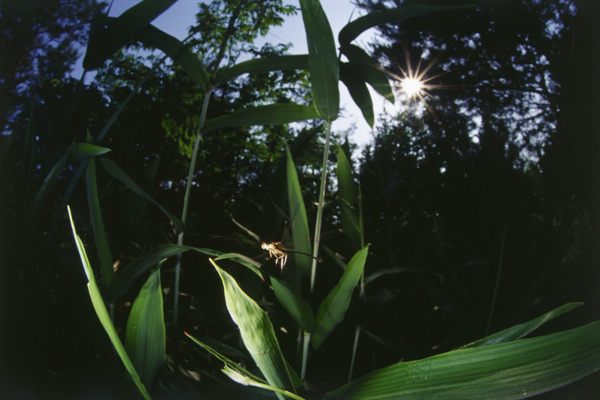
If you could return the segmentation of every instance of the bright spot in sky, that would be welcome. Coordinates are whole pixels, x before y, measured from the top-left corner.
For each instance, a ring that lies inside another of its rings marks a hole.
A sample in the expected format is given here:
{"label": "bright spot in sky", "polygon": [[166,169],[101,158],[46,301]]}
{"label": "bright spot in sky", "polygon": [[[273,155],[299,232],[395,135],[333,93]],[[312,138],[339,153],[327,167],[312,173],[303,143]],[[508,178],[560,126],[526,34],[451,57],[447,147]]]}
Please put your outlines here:
{"label": "bright spot in sky", "polygon": [[409,98],[413,98],[420,95],[424,87],[423,82],[419,78],[415,77],[407,77],[401,80],[400,85],[401,91],[405,93]]}

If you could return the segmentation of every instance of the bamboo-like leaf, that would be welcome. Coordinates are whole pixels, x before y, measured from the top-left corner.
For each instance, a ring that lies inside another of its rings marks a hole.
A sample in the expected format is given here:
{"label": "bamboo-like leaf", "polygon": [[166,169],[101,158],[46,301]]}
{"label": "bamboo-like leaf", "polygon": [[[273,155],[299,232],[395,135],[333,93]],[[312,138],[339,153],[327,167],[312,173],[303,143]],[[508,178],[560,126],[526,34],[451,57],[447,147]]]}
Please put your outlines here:
{"label": "bamboo-like leaf", "polygon": [[272,287],[277,298],[283,307],[289,314],[300,328],[305,332],[313,332],[316,323],[314,314],[307,301],[291,289],[286,283],[275,277],[271,276],[270,278]]}
{"label": "bamboo-like leaf", "polygon": [[160,268],[161,262],[151,274],[139,293],[133,305],[128,319],[126,331],[126,349],[144,384],[150,387],[156,373],[166,359],[166,331],[164,319],[162,292],[160,274]]}
{"label": "bamboo-like leaf", "polygon": [[362,231],[359,220],[358,200],[351,166],[342,147],[340,146],[337,157],[337,168],[336,172],[338,181],[338,196],[340,203],[341,219],[343,232],[349,238],[353,251],[356,251],[362,247]]}
{"label": "bamboo-like leaf", "polygon": [[192,336],[188,333],[184,332],[186,336],[187,336],[197,344],[215,356],[226,365],[222,371],[229,377],[236,382],[246,386],[253,386],[279,393],[291,398],[299,400],[304,400],[299,396],[298,396],[293,393],[268,385],[266,381],[252,374],[238,364],[221,354],[206,343]]}
{"label": "bamboo-like leaf", "polygon": [[335,327],[342,321],[349,306],[352,294],[362,274],[368,253],[368,246],[358,251],[350,261],[338,284],[334,287],[320,305],[317,315],[317,327],[313,335],[311,342],[313,349],[317,349],[324,341]]}
{"label": "bamboo-like leaf", "polygon": [[525,398],[557,388],[582,378],[600,369],[600,320],[578,328],[530,339],[523,339],[510,342],[452,351],[422,360],[400,363],[370,373],[328,394],[326,400],[341,399],[345,400],[358,399],[478,399],[500,400]]}
{"label": "bamboo-like leaf", "polygon": [[172,59],[176,63],[181,66],[190,77],[199,87],[203,93],[207,92],[210,86],[209,77],[204,66],[198,56],[191,51],[188,47],[176,38],[151,25],[149,25],[137,35],[135,39],[139,40],[147,46],[159,49]]}
{"label": "bamboo-like leaf", "polygon": [[341,47],[348,45],[357,37],[362,33],[369,29],[385,23],[397,22],[409,18],[426,14],[432,12],[439,12],[462,8],[469,8],[476,7],[476,5],[452,5],[448,6],[440,5],[411,5],[409,6],[401,7],[378,12],[370,13],[351,22],[344,26],[340,31],[338,37],[339,43]]}
{"label": "bamboo-like leaf", "polygon": [[108,159],[102,158],[101,161],[102,168],[108,173],[121,182],[130,190],[157,206],[171,221],[180,233],[183,229],[183,225],[180,219],[166,209],[136,183],[114,162]]}
{"label": "bamboo-like leaf", "polygon": [[[286,145],[286,175],[287,191],[289,210],[291,221],[290,233],[294,250],[303,252],[308,254],[312,254],[308,221],[301,190],[295,166],[289,149]],[[304,255],[291,253],[289,256],[293,261],[293,269],[285,269],[285,276],[291,284],[292,288],[300,294],[303,284],[307,280],[310,273],[312,263],[312,259]]]}
{"label": "bamboo-like leaf", "polygon": [[519,324],[481,339],[463,346],[462,348],[467,348],[484,346],[516,340],[521,338],[529,334],[544,324],[555,318],[580,306],[584,303],[576,302],[569,303],[555,309],[539,317],[525,323]]}
{"label": "bamboo-like leaf", "polygon": [[216,257],[215,261],[225,260],[226,259],[230,259],[244,266],[249,269],[253,272],[264,281],[263,274],[260,268],[263,266],[259,262],[239,253],[224,253],[226,254],[221,254]]}
{"label": "bamboo-like leaf", "polygon": [[107,286],[111,281],[114,274],[112,264],[112,257],[105,228],[101,210],[98,192],[96,174],[95,159],[90,159],[86,171],[86,181],[88,204],[98,254],[98,258],[101,266],[102,276]]}
{"label": "bamboo-like leaf", "polygon": [[365,51],[356,45],[350,44],[342,47],[341,50],[343,54],[347,57],[350,63],[358,72],[376,91],[393,104],[395,101],[395,97],[393,92],[387,75],[379,66],[375,60]]}
{"label": "bamboo-like leaf", "polygon": [[90,158],[99,156],[107,153],[111,151],[111,149],[104,147],[99,146],[89,143],[76,143],[72,145],[71,155],[73,162],[78,162]]}
{"label": "bamboo-like leaf", "polygon": [[372,129],[374,123],[374,118],[373,105],[370,93],[363,78],[353,66],[347,63],[340,63],[340,79],[346,86],[355,104],[359,107],[366,121]]}
{"label": "bamboo-like leaf", "polygon": [[184,246],[173,244],[161,244],[141,255],[126,265],[123,269],[116,273],[109,287],[109,293],[112,300],[113,300],[124,294],[129,287],[135,282],[136,278],[144,274],[162,260],[190,250],[199,252],[206,255],[215,256],[216,252],[210,250],[188,246]]}
{"label": "bamboo-like leaf", "polygon": [[211,258],[211,262],[221,277],[224,288],[226,304],[232,318],[239,328],[242,339],[246,348],[270,385],[285,390],[294,391],[294,386],[286,363],[274,333],[273,327],[266,313],[240,288],[235,280],[226,272],[218,267]]}
{"label": "bamboo-like leaf", "polygon": [[232,127],[258,125],[278,125],[318,118],[319,114],[315,108],[311,106],[305,106],[292,103],[286,103],[282,104],[277,104],[246,108],[230,114],[220,116],[207,121],[203,128],[204,133],[222,127]]}
{"label": "bamboo-like leaf", "polygon": [[309,65],[311,88],[315,105],[321,117],[329,122],[337,118],[339,111],[339,69],[335,43],[330,25],[319,0],[300,0],[301,11],[305,29],[309,54]]}
{"label": "bamboo-like leaf", "polygon": [[76,231],[70,208],[68,208],[68,212],[73,235],[88,282],[87,286],[94,309],[103,327],[107,333],[114,347],[141,394],[146,400],[151,398],[140,378],[127,353],[120,339],[112,322],[103,300],[95,279],[93,270],[90,264],[83,244]]}
{"label": "bamboo-like leaf", "polygon": [[274,71],[297,70],[308,70],[308,55],[282,55],[284,56],[266,57],[245,61],[237,64],[231,67],[220,69],[214,79],[214,84],[219,84],[224,83],[246,73],[261,73]]}
{"label": "bamboo-like leaf", "polygon": [[143,30],[148,24],[172,5],[177,0],[144,0],[124,12],[107,28],[105,26],[107,19],[98,13],[92,21],[92,26],[90,30],[90,36],[85,56],[83,62],[84,69],[91,70],[100,67],[103,62],[127,43],[137,34]]}

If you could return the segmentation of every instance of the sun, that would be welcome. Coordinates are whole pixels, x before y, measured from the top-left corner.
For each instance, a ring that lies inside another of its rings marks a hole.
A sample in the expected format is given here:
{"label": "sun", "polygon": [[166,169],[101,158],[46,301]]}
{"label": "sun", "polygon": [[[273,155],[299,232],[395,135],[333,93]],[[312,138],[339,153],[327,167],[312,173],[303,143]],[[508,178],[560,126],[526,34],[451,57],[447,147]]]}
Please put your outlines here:
{"label": "sun", "polygon": [[399,89],[404,93],[405,93],[408,98],[414,98],[418,96],[422,96],[422,94],[424,87],[424,83],[418,78],[410,77],[406,77],[399,82]]}

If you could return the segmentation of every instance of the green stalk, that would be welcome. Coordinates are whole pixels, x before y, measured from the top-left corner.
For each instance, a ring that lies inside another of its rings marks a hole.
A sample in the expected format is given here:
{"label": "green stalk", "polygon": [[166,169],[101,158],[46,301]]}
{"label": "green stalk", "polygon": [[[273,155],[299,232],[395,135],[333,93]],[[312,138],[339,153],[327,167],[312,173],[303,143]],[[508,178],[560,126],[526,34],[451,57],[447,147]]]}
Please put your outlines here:
{"label": "green stalk", "polygon": [[[196,134],[196,139],[190,163],[187,182],[181,219],[184,229],[178,234],[178,244],[183,246],[190,196],[192,183],[200,142],[202,138],[201,131],[206,118],[206,114],[212,91],[212,89],[209,89],[205,96]],[[174,295],[174,306],[173,325],[178,326],[179,291],[181,264],[181,253],[178,253],[175,272]]]}
{"label": "green stalk", "polygon": [[504,250],[506,234],[506,227],[502,233],[501,245],[498,266],[496,281],[491,305],[487,324],[484,336],[488,336],[494,310],[498,292],[500,278],[502,269]]}
{"label": "green stalk", "polygon": [[319,197],[315,227],[313,249],[313,258],[311,274],[310,289],[311,295],[314,291],[314,287],[316,274],[317,260],[316,260],[319,248],[323,210],[327,178],[327,164],[329,151],[331,130],[331,122],[327,120],[326,140],[323,154],[322,169],[322,174],[320,188]]}

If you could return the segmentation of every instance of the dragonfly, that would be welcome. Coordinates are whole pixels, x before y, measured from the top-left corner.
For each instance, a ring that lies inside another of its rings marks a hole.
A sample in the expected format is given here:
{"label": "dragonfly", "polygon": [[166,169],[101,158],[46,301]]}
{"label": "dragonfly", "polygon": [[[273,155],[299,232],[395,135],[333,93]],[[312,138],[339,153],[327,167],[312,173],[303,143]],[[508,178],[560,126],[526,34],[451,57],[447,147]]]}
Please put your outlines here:
{"label": "dragonfly", "polygon": [[310,257],[314,259],[318,262],[322,262],[323,260],[310,254],[304,252],[286,248],[282,246],[281,242],[262,242],[261,248],[269,252],[269,258],[275,258],[275,264],[278,265],[278,262],[282,272],[287,261],[288,253],[292,253],[301,254]]}

